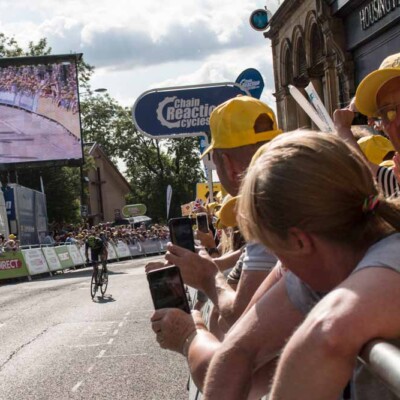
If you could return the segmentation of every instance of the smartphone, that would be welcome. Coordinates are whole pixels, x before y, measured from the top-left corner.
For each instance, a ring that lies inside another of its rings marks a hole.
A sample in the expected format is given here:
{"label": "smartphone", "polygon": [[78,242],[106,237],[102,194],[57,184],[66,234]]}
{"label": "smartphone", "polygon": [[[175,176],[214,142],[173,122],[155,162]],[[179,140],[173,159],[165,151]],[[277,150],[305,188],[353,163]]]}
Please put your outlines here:
{"label": "smartphone", "polygon": [[209,231],[208,217],[207,213],[198,213],[196,216],[197,226],[200,231],[206,233],[210,232]]}
{"label": "smartphone", "polygon": [[193,234],[192,223],[191,219],[187,217],[180,217],[178,218],[174,218],[170,219],[168,223],[169,227],[171,242],[181,247],[185,248],[194,252],[195,251],[195,247]]}
{"label": "smartphone", "polygon": [[152,298],[155,309],[170,308],[178,308],[190,314],[190,309],[186,293],[179,269],[177,266],[170,266],[151,271],[147,275],[147,277]]}

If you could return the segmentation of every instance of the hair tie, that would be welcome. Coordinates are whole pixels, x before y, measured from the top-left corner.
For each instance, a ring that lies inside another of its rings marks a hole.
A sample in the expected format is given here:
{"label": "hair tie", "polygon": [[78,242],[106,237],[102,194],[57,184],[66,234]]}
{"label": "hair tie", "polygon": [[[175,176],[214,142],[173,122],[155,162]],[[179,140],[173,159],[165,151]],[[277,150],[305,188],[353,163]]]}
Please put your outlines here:
{"label": "hair tie", "polygon": [[365,198],[362,208],[362,211],[365,213],[373,212],[376,207],[378,206],[379,202],[379,195],[370,195]]}

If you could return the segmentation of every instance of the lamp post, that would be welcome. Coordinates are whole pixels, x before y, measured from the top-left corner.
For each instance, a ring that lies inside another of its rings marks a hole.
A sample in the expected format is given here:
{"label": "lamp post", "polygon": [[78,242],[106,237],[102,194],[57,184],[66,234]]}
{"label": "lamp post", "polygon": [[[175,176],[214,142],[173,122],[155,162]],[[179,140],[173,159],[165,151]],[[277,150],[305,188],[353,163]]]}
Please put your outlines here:
{"label": "lamp post", "polygon": [[[80,187],[81,213],[81,217],[88,217],[89,212],[89,208],[87,202],[87,197],[85,194],[85,184],[88,183],[88,178],[84,177],[83,170],[83,162],[80,166]],[[98,93],[104,93],[108,91],[107,88],[97,88],[93,90],[93,92]],[[80,94],[80,97],[92,96],[92,92],[90,89]],[[82,149],[84,145],[83,135],[81,136],[82,144]]]}

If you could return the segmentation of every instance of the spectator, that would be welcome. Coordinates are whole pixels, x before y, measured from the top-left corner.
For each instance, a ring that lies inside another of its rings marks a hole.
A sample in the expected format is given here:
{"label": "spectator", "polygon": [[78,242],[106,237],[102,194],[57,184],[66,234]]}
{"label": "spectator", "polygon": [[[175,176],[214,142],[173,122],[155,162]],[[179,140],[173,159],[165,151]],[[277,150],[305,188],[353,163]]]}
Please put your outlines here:
{"label": "spectator", "polygon": [[[335,111],[334,116],[335,126],[340,137],[344,138],[350,144],[357,149],[359,149],[351,131],[351,124],[354,117],[354,113],[358,111],[370,118],[369,122],[385,132],[390,140],[397,154],[400,150],[400,53],[388,57],[383,61],[378,70],[372,72],[363,79],[357,89],[355,100],[347,108]],[[400,196],[400,186],[396,179],[395,172],[396,170],[370,163],[370,167],[386,196]]]}
{"label": "spectator", "polygon": [[[386,199],[380,195],[366,162],[335,136],[311,132],[298,132],[275,139],[249,171],[244,180],[239,203],[239,224],[247,239],[260,241],[274,252],[288,269],[285,277],[261,298],[244,316],[229,333],[230,341],[217,350],[208,370],[205,394],[207,400],[220,398],[245,399],[251,389],[255,390],[258,372],[268,370],[267,366],[298,324],[303,316],[310,312],[305,321],[290,339],[280,359],[270,399],[337,399],[351,376],[360,350],[365,343],[376,337],[395,338],[400,330],[400,321],[393,317],[398,312],[397,295],[400,285],[399,245],[400,241],[400,206],[398,201]],[[372,377],[360,387],[357,376],[353,388],[354,399],[392,399],[382,386]],[[275,364],[270,363],[272,372]],[[302,174],[295,173],[301,168]]]}
{"label": "spectator", "polygon": [[17,240],[17,236],[13,234],[11,234],[8,236],[8,240],[4,242],[3,249],[4,247],[4,251],[17,251],[19,248],[19,241]]}

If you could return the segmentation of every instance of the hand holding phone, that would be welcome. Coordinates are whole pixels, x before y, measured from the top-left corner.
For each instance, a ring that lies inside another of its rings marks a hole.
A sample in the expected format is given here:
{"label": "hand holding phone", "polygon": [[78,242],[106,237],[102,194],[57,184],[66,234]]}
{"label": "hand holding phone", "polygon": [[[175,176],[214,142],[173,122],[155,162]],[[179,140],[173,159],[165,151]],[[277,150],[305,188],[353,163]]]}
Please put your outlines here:
{"label": "hand holding phone", "polygon": [[178,308],[190,314],[190,309],[186,293],[179,269],[177,266],[170,266],[150,271],[147,275],[147,277],[152,298],[155,309],[170,308]]}
{"label": "hand holding phone", "polygon": [[198,230],[205,233],[208,233],[209,229],[208,217],[207,213],[198,213],[197,215],[196,213],[196,218]]}
{"label": "hand holding phone", "polygon": [[192,223],[191,219],[186,217],[182,217],[178,218],[174,218],[170,219],[168,223],[170,232],[170,236],[172,243],[179,246],[187,249],[194,252],[195,250],[195,246],[193,234]]}

